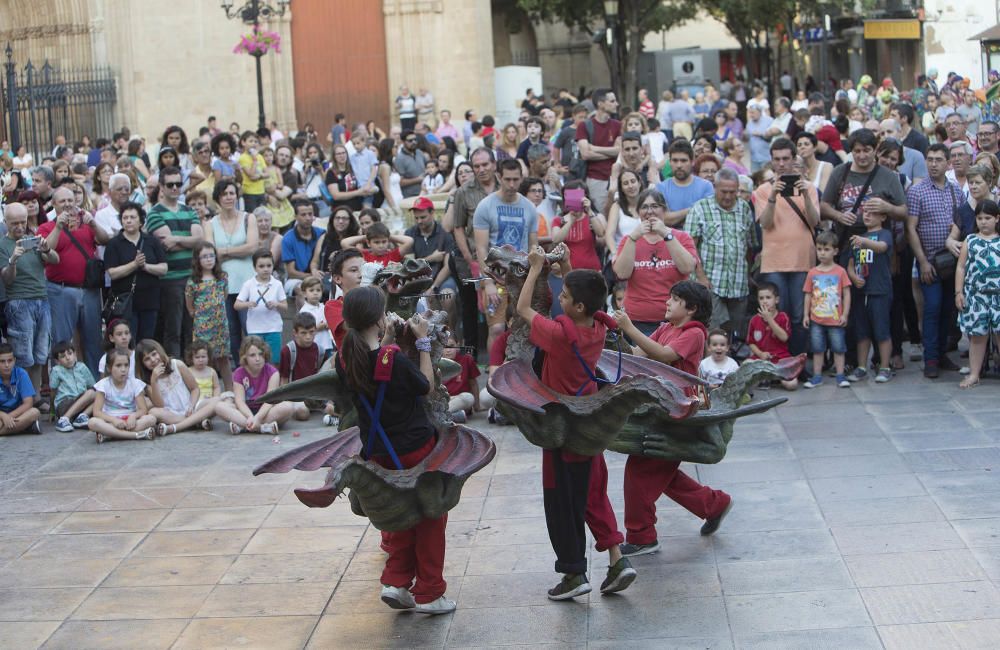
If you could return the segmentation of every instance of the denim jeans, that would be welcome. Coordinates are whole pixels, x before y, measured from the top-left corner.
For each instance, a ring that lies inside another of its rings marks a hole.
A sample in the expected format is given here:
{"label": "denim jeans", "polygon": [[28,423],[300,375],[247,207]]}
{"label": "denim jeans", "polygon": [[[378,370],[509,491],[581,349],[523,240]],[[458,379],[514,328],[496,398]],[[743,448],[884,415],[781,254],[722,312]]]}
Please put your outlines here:
{"label": "denim jeans", "polygon": [[946,280],[936,279],[932,284],[920,284],[924,299],[922,330],[925,362],[937,362],[946,351],[949,333],[952,324],[955,319],[954,306],[954,278]]}
{"label": "denim jeans", "polygon": [[791,321],[792,331],[788,344],[790,354],[795,355],[806,352],[807,333],[802,324],[804,308],[804,295],[803,288],[807,274],[804,270],[803,272],[774,272],[761,274],[760,281],[773,283],[779,290],[779,310],[787,313]]}
{"label": "denim jeans", "polygon": [[183,352],[186,345],[191,339],[192,323],[191,315],[187,313],[185,298],[185,289],[186,279],[161,281],[160,287],[161,307],[159,313],[159,317],[162,333],[161,343],[171,358],[183,358]]}
{"label": "denim jeans", "polygon": [[811,321],[809,333],[810,335],[811,351],[815,354],[823,353],[828,350],[835,354],[844,354],[847,349],[845,333],[846,333],[845,327],[822,325]]}
{"label": "denim jeans", "polygon": [[52,321],[52,339],[57,342],[72,341],[75,331],[79,328],[81,345],[83,349],[85,363],[95,377],[99,376],[98,365],[102,352],[102,340],[101,293],[99,289],[88,289],[66,286],[48,281],[47,289]]}
{"label": "denim jeans", "polygon": [[49,357],[52,319],[49,301],[45,299],[11,299],[6,303],[5,310],[7,322],[7,337],[13,348],[17,366],[27,369],[34,365],[46,365]]}
{"label": "denim jeans", "polygon": [[227,294],[226,304],[226,308],[230,340],[230,351],[234,363],[239,365],[239,351],[246,329],[247,310],[235,310],[235,303],[238,293]]}

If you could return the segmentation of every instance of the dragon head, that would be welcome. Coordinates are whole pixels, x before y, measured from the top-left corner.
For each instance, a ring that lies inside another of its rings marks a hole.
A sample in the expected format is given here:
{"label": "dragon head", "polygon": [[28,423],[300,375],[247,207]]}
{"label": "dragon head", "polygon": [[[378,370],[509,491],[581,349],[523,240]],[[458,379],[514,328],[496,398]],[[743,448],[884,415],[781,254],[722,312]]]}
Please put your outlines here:
{"label": "dragon head", "polygon": [[426,261],[418,259],[407,259],[402,262],[391,262],[375,272],[371,284],[380,287],[389,295],[398,297],[419,295],[428,289],[433,283],[433,276],[431,267]]}

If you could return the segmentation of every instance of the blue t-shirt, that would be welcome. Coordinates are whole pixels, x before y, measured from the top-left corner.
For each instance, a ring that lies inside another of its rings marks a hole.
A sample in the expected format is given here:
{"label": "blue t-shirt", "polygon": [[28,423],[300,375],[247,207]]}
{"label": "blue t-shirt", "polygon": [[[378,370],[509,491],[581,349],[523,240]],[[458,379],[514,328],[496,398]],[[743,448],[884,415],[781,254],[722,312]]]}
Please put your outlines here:
{"label": "blue t-shirt", "polygon": [[657,184],[656,189],[662,193],[666,200],[669,211],[676,211],[691,208],[698,200],[714,196],[714,189],[711,182],[696,176],[692,176],[692,182],[685,186],[678,186],[672,177]]}
{"label": "blue t-shirt", "polygon": [[296,271],[303,272],[308,271],[311,259],[319,238],[326,230],[312,226],[312,237],[309,241],[305,241],[300,238],[296,227],[292,227],[282,238],[282,262],[294,261]]}
{"label": "blue t-shirt", "polygon": [[513,203],[506,203],[501,200],[499,193],[495,192],[483,199],[476,208],[473,219],[474,230],[489,230],[489,246],[501,246],[509,244],[519,251],[528,252],[529,235],[537,231],[537,213],[533,204],[520,194]]}
{"label": "blue t-shirt", "polygon": [[871,249],[851,246],[849,253],[851,257],[849,263],[853,264],[854,273],[865,280],[865,284],[861,290],[864,295],[878,296],[879,295],[892,295],[891,267],[890,263],[893,250],[893,238],[890,230],[884,229],[872,232],[865,232],[861,236],[877,241],[884,241],[889,245],[886,253],[877,253]]}
{"label": "blue t-shirt", "polygon": [[231,178],[235,177],[236,165],[235,163],[217,157],[212,160],[211,167],[213,171],[219,171],[223,177],[227,177]]}
{"label": "blue t-shirt", "polygon": [[0,377],[0,411],[8,413],[14,410],[20,406],[24,398],[35,396],[36,393],[26,370],[14,365],[9,384]]}

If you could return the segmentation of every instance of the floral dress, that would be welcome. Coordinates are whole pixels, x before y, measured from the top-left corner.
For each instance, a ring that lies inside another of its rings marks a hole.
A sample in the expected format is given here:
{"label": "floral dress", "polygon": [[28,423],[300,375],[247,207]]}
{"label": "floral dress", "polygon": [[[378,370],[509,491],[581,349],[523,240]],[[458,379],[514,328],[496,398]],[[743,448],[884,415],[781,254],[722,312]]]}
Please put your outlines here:
{"label": "floral dress", "polygon": [[185,289],[185,296],[192,301],[194,307],[193,322],[193,339],[205,341],[211,349],[212,356],[216,358],[228,354],[230,345],[228,320],[225,307],[228,290],[228,282],[226,278],[220,279],[213,278],[195,283],[193,279],[188,280]]}
{"label": "floral dress", "polygon": [[966,308],[959,316],[959,323],[963,332],[971,336],[984,336],[1000,330],[1000,237],[986,239],[976,234],[971,234],[965,242],[968,248],[965,271],[964,288]]}

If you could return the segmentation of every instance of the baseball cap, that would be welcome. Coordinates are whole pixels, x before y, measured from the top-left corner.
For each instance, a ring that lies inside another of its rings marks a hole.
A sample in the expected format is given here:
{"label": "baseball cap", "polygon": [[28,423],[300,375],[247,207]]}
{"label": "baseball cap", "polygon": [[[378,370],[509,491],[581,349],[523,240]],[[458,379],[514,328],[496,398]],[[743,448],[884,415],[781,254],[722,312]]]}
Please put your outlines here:
{"label": "baseball cap", "polygon": [[426,197],[420,197],[416,199],[411,207],[411,210],[434,210],[434,205],[432,201]]}

